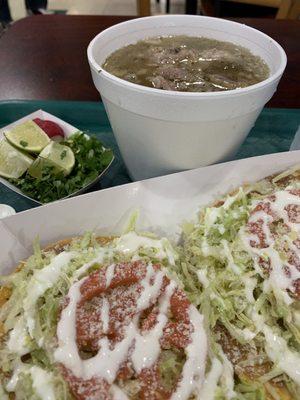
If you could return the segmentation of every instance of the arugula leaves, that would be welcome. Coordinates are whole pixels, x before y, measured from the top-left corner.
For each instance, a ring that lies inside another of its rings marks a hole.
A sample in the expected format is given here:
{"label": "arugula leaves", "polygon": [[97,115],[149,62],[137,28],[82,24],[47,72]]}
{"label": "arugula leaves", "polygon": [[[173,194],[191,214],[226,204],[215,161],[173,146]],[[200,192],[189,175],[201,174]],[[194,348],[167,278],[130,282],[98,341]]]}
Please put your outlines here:
{"label": "arugula leaves", "polygon": [[[77,132],[66,140],[59,143],[69,146],[73,151],[75,158],[75,165],[70,175],[64,177],[63,173],[56,173],[54,167],[48,165],[44,167],[40,178],[34,178],[27,173],[23,178],[9,180],[18,187],[23,192],[27,195],[43,203],[51,202],[65,197],[88,185],[107,167],[113,158],[113,154],[112,150],[104,148],[101,142],[95,137],[86,135],[82,132]],[[67,155],[62,152],[61,157],[63,159]]]}

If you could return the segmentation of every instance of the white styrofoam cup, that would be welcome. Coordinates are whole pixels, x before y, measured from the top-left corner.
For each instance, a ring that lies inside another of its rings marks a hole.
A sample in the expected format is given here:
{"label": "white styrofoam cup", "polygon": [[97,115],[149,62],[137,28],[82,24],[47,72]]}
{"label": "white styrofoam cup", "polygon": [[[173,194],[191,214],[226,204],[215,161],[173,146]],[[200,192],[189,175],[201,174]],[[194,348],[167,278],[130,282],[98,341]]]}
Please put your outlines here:
{"label": "white styrofoam cup", "polygon": [[[273,96],[286,65],[286,54],[280,45],[267,35],[246,25],[211,17],[183,15],[168,15],[135,19],[115,25],[98,34],[90,43],[88,49],[88,58],[94,83],[100,93],[125,163],[132,178],[138,180],[202,166],[226,160],[233,156],[252,128],[263,107]],[[142,39],[155,36],[178,35],[203,36],[224,41],[229,41],[248,48],[252,53],[263,58],[270,68],[270,77],[259,83],[245,88],[221,92],[180,92],[161,90],[139,85],[117,78],[103,69],[102,64],[113,51]]]}

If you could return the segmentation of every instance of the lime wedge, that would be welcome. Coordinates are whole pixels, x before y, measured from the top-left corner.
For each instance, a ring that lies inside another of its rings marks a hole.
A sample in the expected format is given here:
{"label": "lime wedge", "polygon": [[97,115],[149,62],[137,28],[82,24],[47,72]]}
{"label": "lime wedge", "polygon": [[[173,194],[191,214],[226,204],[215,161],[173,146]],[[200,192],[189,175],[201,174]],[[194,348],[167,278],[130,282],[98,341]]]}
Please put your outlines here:
{"label": "lime wedge", "polygon": [[5,136],[8,141],[16,147],[29,152],[38,153],[42,151],[45,146],[50,142],[50,139],[44,131],[34,122],[34,121],[30,120],[16,126],[9,131],[5,133]]}
{"label": "lime wedge", "polygon": [[30,175],[37,178],[41,177],[43,169],[49,166],[53,168],[53,173],[55,174],[61,172],[66,176],[69,175],[73,168],[75,163],[75,159],[74,154],[70,147],[51,141],[41,152],[38,157],[33,163],[28,171]]}
{"label": "lime wedge", "polygon": [[33,159],[29,156],[18,150],[10,144],[7,140],[4,139],[0,141],[0,176],[7,178],[13,178],[17,179],[23,175],[33,162]]}

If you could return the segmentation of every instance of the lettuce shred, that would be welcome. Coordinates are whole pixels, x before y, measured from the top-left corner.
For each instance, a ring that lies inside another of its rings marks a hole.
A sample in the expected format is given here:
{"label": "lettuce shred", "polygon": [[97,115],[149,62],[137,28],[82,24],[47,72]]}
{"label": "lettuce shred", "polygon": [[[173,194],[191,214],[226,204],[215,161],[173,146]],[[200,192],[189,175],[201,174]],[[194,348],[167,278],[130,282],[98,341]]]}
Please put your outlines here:
{"label": "lettuce shred", "polygon": [[[30,335],[26,327],[23,340],[26,352],[22,355],[15,350],[10,350],[8,345],[11,332],[25,315],[24,302],[28,294],[28,286],[31,279],[35,279],[34,274],[48,266],[57,254],[55,248],[45,251],[41,250],[38,240],[34,241],[33,254],[27,261],[22,263],[16,271],[10,275],[1,277],[1,285],[11,292],[10,298],[0,307],[0,329],[3,323],[4,339],[0,344],[0,376],[2,385],[0,390],[4,393],[0,398],[5,398],[8,394],[10,380],[15,370],[20,369],[16,386],[13,390],[17,400],[29,399],[40,400],[34,388],[30,368],[35,367],[40,368],[51,376],[51,380],[56,399],[67,400],[72,398],[66,383],[62,377],[59,369],[55,364],[53,356],[56,345],[56,332],[62,300],[67,294],[73,282],[106,265],[121,262],[130,262],[132,259],[155,263],[159,262],[167,268],[170,253],[176,258],[177,254],[166,238],[161,239],[161,250],[150,245],[136,249],[133,254],[119,250],[117,246],[118,238],[114,239],[105,245],[100,245],[94,234],[88,232],[83,237],[74,239],[65,249],[73,254],[71,260],[60,272],[58,277],[52,286],[48,288],[37,299],[34,310],[34,328]],[[81,270],[82,266],[97,258],[100,253],[103,257],[101,262],[92,263],[89,268]],[[137,390],[137,385],[132,380],[127,386],[126,390],[132,393]],[[127,231],[132,232],[137,215],[133,215]],[[165,358],[163,364],[164,371],[170,367],[170,360]],[[142,234],[149,239],[158,239],[152,234]],[[162,258],[162,250],[166,255]]]}
{"label": "lettuce shred", "polygon": [[0,319],[4,327],[5,339],[0,347],[0,372],[2,385],[1,390],[7,395],[6,388],[13,370],[17,364],[25,367],[18,377],[18,382],[15,388],[15,395],[17,400],[29,399],[40,400],[32,386],[32,377],[27,371],[31,366],[36,366],[51,374],[56,398],[62,400],[70,400],[72,397],[65,382],[53,361],[53,351],[55,343],[57,321],[62,299],[67,293],[72,281],[74,272],[84,264],[92,260],[99,245],[92,234],[88,233],[81,238],[76,239],[69,245],[67,250],[73,251],[76,255],[60,275],[54,285],[38,298],[35,310],[35,326],[32,338],[27,333],[26,340],[26,346],[29,352],[24,357],[9,350],[5,344],[8,340],[10,332],[23,312],[23,302],[27,292],[27,286],[35,271],[39,270],[47,266],[56,254],[54,250],[46,251],[41,251],[38,241],[35,241],[33,248],[34,252],[32,256],[17,269],[13,274],[1,278],[2,285],[12,290],[10,298],[0,309]]}
{"label": "lettuce shred", "polygon": [[[290,175],[284,174],[242,188],[212,205],[201,210],[197,221],[185,223],[182,227],[182,240],[175,250],[165,238],[161,240],[165,253],[174,255],[174,265],[170,264],[168,256],[164,258],[158,257],[158,249],[150,246],[137,248],[133,254],[119,252],[114,246],[118,239],[107,245],[100,245],[93,234],[87,233],[81,238],[74,239],[66,248],[75,255],[61,272],[57,280],[37,300],[34,311],[34,327],[31,337],[27,331],[23,340],[27,350],[25,356],[10,350],[8,344],[11,332],[24,314],[24,300],[27,295],[28,284],[36,272],[46,267],[56,255],[55,249],[42,252],[37,239],[34,243],[34,254],[11,275],[0,278],[1,285],[11,291],[11,297],[0,307],[0,332],[2,336],[0,344],[0,399],[9,399],[8,384],[17,367],[22,366],[14,392],[16,400],[41,400],[34,388],[30,367],[37,367],[50,374],[56,398],[60,400],[69,400],[73,398],[53,359],[53,353],[56,346],[56,335],[57,323],[62,301],[74,281],[109,263],[125,262],[139,259],[146,262],[159,262],[186,292],[190,300],[204,316],[204,322],[209,344],[207,374],[216,358],[222,365],[222,373],[218,378],[213,400],[300,400],[300,387],[275,363],[270,360],[266,348],[266,342],[262,326],[267,325],[296,353],[300,353],[300,301],[296,300],[288,306],[277,293],[264,291],[265,273],[257,270],[238,233],[247,222],[253,204],[279,188],[287,186],[300,187],[295,180],[287,181]],[[180,378],[186,355],[175,349],[163,350],[159,363],[159,373],[166,391]],[[138,381],[133,380],[118,383],[130,398],[136,398],[140,388]],[[131,216],[124,233],[134,232],[138,215],[137,211]],[[81,267],[95,258],[103,249],[103,261],[81,271]],[[152,234],[144,234],[149,238],[153,238]],[[197,399],[193,394],[190,400]]]}
{"label": "lettuce shred", "polygon": [[221,362],[220,343],[227,355],[234,369],[234,394],[228,395],[228,388],[224,378],[220,377],[214,399],[219,400],[232,398],[249,400],[280,399],[278,387],[284,386],[287,394],[285,400],[300,400],[300,387],[267,357],[265,336],[258,325],[263,323],[273,328],[274,332],[285,340],[291,350],[299,354],[300,350],[300,330],[297,324],[295,314],[300,308],[300,301],[295,300],[288,306],[275,292],[265,293],[263,287],[266,275],[262,272],[255,270],[254,264],[239,235],[240,230],[246,224],[252,208],[259,200],[285,186],[298,187],[297,181],[292,179],[283,183],[282,179],[286,180],[289,174],[285,174],[271,180],[264,180],[239,190],[225,197],[213,205],[201,210],[196,223],[187,223],[183,226],[182,243],[179,248],[179,260],[173,269],[182,283],[189,298],[204,316],[209,340],[209,360],[217,357]]}

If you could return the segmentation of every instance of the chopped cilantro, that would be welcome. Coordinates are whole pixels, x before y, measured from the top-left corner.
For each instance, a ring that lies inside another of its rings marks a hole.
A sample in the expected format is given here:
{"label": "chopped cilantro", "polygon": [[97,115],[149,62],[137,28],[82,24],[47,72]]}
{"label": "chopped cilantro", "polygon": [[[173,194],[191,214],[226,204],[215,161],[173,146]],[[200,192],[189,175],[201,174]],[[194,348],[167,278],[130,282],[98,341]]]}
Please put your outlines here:
{"label": "chopped cilantro", "polygon": [[[86,186],[94,180],[108,166],[112,159],[113,155],[112,151],[103,147],[102,143],[95,137],[91,136],[87,138],[83,132],[77,132],[61,143],[70,147],[75,155],[75,164],[73,170],[68,176],[64,176],[63,173],[55,173],[55,167],[48,165],[44,167],[40,178],[35,178],[27,174],[23,177],[15,180],[11,179],[9,180],[23,192],[27,195],[43,203],[47,203],[53,201],[63,198]],[[62,150],[61,158],[66,157],[66,152]]]}
{"label": "chopped cilantro", "polygon": [[22,140],[19,142],[22,147],[26,148],[28,146],[28,142]]}
{"label": "chopped cilantro", "polygon": [[60,159],[62,160],[66,157],[67,153],[67,151],[65,150],[63,150],[60,155]]}

